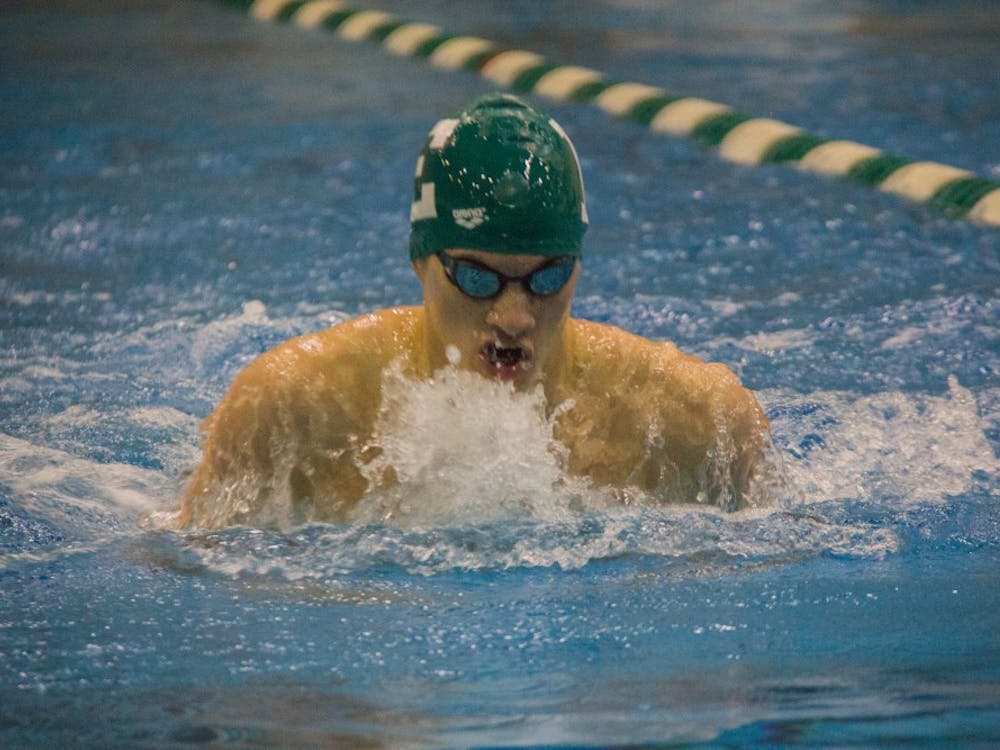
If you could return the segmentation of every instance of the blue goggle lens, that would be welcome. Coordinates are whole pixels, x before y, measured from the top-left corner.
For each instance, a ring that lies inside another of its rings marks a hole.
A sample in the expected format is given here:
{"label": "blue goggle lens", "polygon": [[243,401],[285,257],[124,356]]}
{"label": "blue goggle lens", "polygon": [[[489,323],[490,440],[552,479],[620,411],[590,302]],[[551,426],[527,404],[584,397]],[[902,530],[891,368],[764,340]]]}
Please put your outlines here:
{"label": "blue goggle lens", "polygon": [[559,292],[568,282],[574,270],[575,262],[571,259],[564,259],[539,269],[528,276],[528,286],[531,292],[537,295],[546,296]]}
{"label": "blue goggle lens", "polygon": [[522,277],[507,277],[493,270],[471,261],[451,257],[444,253],[437,254],[448,277],[463,293],[474,298],[485,299],[497,296],[508,282],[518,282],[534,295],[547,296],[557,293],[568,283],[575,266],[575,259],[569,257],[560,259]]}
{"label": "blue goggle lens", "polygon": [[459,289],[470,296],[480,298],[488,298],[498,294],[502,286],[502,281],[496,273],[480,267],[463,262],[457,261],[453,269],[453,279]]}

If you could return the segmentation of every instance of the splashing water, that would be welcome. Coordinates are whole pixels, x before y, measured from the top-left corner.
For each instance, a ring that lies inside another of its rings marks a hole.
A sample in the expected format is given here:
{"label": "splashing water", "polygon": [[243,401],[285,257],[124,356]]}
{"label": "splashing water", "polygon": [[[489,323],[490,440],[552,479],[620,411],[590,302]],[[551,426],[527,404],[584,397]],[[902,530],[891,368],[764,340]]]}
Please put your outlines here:
{"label": "splashing water", "polygon": [[[992,449],[979,410],[997,402],[993,391],[980,392],[981,404],[952,377],[944,395],[891,391],[862,396],[838,391],[765,391],[759,395],[770,413],[782,477],[793,490],[761,508],[730,513],[700,506],[666,506],[637,494],[624,504],[620,495],[566,473],[564,448],[552,437],[555,420],[540,391],[518,393],[508,385],[446,367],[430,382],[413,382],[391,372],[383,385],[383,406],[373,439],[380,452],[363,470],[374,486],[345,525],[313,524],[274,531],[231,529],[176,538],[176,555],[221,572],[272,573],[284,578],[330,581],[331,577],[389,566],[420,573],[541,566],[581,567],[595,560],[631,555],[651,555],[672,561],[673,568],[789,561],[805,556],[881,557],[896,551],[907,528],[906,515],[967,491],[996,472]],[[197,419],[162,407],[104,412],[71,407],[51,415],[38,431],[59,435],[63,450],[41,449],[35,442],[4,436],[0,443],[0,522],[25,530],[8,552],[31,555],[49,545],[53,554],[83,549],[109,537],[170,525],[180,473],[198,459],[191,439]],[[300,320],[270,319],[260,305],[248,305],[228,330],[202,329],[193,345],[206,364],[227,360],[249,325],[257,337],[273,339],[305,324]],[[142,468],[84,457],[91,434],[108,432],[155,437],[157,446]],[[388,488],[377,482],[391,467],[395,482]],[[844,508],[859,503],[870,509],[861,515]]]}
{"label": "splashing water", "polygon": [[[227,574],[261,574],[331,583],[338,576],[390,567],[429,575],[450,570],[548,566],[576,569],[594,560],[646,554],[670,561],[673,571],[739,564],[782,563],[817,554],[879,558],[899,550],[909,514],[964,492],[994,472],[995,460],[979,410],[996,401],[991,390],[980,394],[983,406],[952,377],[944,395],[890,391],[863,396],[837,391],[765,391],[759,395],[769,409],[781,479],[789,488],[758,509],[728,513],[702,506],[666,506],[636,493],[627,498],[565,472],[565,449],[553,437],[554,422],[569,403],[550,410],[541,391],[517,392],[509,385],[449,367],[428,382],[415,382],[391,370],[383,383],[383,405],[372,441],[379,453],[363,470],[374,487],[353,511],[349,524],[312,524],[268,532],[236,528],[175,538],[175,563],[200,565]],[[198,420],[175,410],[156,407],[104,413],[71,407],[50,416],[40,431],[60,435],[63,450],[40,449],[36,443],[6,436],[0,442],[1,487],[15,503],[0,507],[0,521],[24,530],[7,564],[23,556],[71,554],[102,545],[106,539],[171,525],[179,475],[198,460],[190,438]],[[270,319],[261,305],[251,304],[236,319],[201,330],[192,345],[205,363],[227,361],[249,325],[257,338],[280,338],[303,321]],[[155,436],[158,447],[142,467],[88,459],[82,438],[103,430]],[[844,509],[858,502],[870,509],[862,515]],[[379,481],[390,469],[395,481],[388,487]]]}
{"label": "splashing water", "polygon": [[582,480],[568,476],[563,468],[564,449],[553,439],[553,426],[559,412],[546,417],[546,402],[541,389],[523,393],[514,391],[512,386],[447,367],[428,382],[414,382],[390,371],[383,386],[383,402],[373,441],[382,453],[364,469],[370,481],[391,470],[397,479],[393,487],[368,494],[354,511],[354,522],[387,521],[399,526],[456,525],[511,520],[564,521],[583,508],[605,507],[611,498]]}
{"label": "splashing water", "polygon": [[[784,477],[797,491],[797,501],[783,500],[766,507],[732,513],[699,506],[663,506],[638,496],[628,505],[615,494],[564,472],[564,450],[553,438],[553,420],[540,391],[520,393],[505,384],[448,368],[428,382],[414,382],[392,372],[384,383],[384,402],[374,438],[382,452],[364,469],[371,479],[393,467],[396,483],[371,492],[358,504],[348,525],[312,524],[280,532],[236,528],[175,539],[175,563],[201,566],[226,574],[262,574],[332,585],[338,576],[390,567],[427,575],[453,570],[548,566],[576,569],[598,559],[650,554],[670,561],[675,572],[745,564],[783,563],[819,554],[881,558],[898,550],[901,542],[894,523],[921,506],[964,491],[995,463],[973,397],[953,379],[942,397],[891,392],[859,397],[834,392],[761,394],[764,401],[781,405],[771,410],[775,442],[784,460]],[[176,488],[175,458],[165,471],[94,462],[6,436],[0,444],[0,464],[20,508],[63,555],[86,550],[106,537],[169,524],[172,514],[161,512]],[[843,512],[843,503],[868,502],[880,498],[870,521]],[[36,554],[30,543],[7,561]],[[56,416],[62,422],[89,417],[74,412]]]}
{"label": "splashing water", "polygon": [[967,490],[974,474],[995,472],[996,463],[973,394],[950,376],[947,395],[939,396],[888,392],[862,397],[840,392],[826,392],[803,395],[784,393],[772,397],[782,404],[773,420],[773,430],[792,460],[786,462],[791,480],[801,490],[803,501],[812,504],[831,500],[876,497],[912,503],[938,502]]}
{"label": "splashing water", "polygon": [[[344,574],[398,567],[416,573],[549,566],[576,569],[594,560],[648,554],[670,561],[674,572],[702,573],[720,566],[780,564],[821,554],[858,558],[880,558],[898,551],[902,543],[897,525],[919,506],[968,489],[975,473],[991,466],[992,457],[973,398],[954,380],[943,397],[894,393],[857,397],[837,393],[763,394],[781,403],[772,420],[777,444],[784,459],[781,480],[795,490],[764,507],[731,513],[701,506],[660,504],[638,495],[627,504],[614,494],[564,472],[563,450],[553,437],[554,415],[548,414],[542,392],[517,393],[508,385],[447,368],[429,382],[415,382],[395,373],[386,378],[382,409],[374,438],[382,452],[365,470],[373,480],[392,466],[396,483],[370,493],[358,504],[348,525],[313,524],[286,532],[226,530],[203,536],[189,551],[202,565],[231,574],[275,575],[288,580],[312,580],[330,584]],[[881,498],[870,520],[843,513],[844,503],[869,502],[873,496]]]}

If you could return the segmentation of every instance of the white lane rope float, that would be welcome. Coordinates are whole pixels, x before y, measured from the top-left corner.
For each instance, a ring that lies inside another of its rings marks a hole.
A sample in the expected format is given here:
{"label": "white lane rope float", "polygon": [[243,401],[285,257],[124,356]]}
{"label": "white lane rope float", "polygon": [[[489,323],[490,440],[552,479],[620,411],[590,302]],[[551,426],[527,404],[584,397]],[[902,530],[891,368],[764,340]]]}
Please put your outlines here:
{"label": "white lane rope float", "polygon": [[383,11],[357,9],[337,0],[220,0],[262,21],[291,23],[306,29],[324,29],[348,41],[376,43],[396,55],[423,59],[441,70],[477,72],[500,87],[561,102],[590,102],[606,112],[664,134],[692,139],[718,150],[724,159],[747,166],[785,163],[813,173],[847,179],[933,207],[951,218],[963,218],[982,224],[1000,227],[1000,182],[951,166],[929,161],[915,161],[855,142],[824,138],[780,121],[743,114],[724,104],[699,98],[674,96],[659,87],[633,82],[618,82],[591,68],[556,63],[535,52],[503,48],[486,39],[449,33],[434,25],[409,21]]}

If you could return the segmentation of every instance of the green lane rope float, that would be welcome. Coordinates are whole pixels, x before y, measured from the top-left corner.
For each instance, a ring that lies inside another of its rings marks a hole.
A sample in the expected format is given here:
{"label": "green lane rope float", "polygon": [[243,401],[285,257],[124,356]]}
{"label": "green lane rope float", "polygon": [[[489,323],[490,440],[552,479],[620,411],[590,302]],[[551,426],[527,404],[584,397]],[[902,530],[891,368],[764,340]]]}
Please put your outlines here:
{"label": "green lane rope float", "polygon": [[699,98],[672,96],[659,87],[638,83],[613,81],[598,71],[580,66],[559,64],[531,51],[502,48],[483,38],[450,34],[435,25],[407,21],[384,11],[354,9],[338,0],[222,0],[264,21],[289,22],[306,29],[324,29],[350,41],[374,41],[393,54],[425,59],[437,69],[474,71],[503,88],[565,102],[591,102],[608,113],[637,123],[655,132],[692,139],[716,148],[723,158],[744,165],[787,163],[809,172],[845,178],[934,207],[948,216],[1000,227],[1000,183],[959,168],[928,161],[913,161],[856,142],[823,138],[776,120],[743,114],[726,105]]}

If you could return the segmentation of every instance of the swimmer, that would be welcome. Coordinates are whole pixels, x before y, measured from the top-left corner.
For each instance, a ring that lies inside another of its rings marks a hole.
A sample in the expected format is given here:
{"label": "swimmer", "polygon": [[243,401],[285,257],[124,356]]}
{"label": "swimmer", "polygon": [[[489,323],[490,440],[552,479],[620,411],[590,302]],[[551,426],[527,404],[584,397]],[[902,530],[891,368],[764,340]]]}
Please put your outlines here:
{"label": "swimmer", "polygon": [[216,527],[281,518],[267,506],[281,496],[301,520],[342,521],[371,488],[362,468],[380,453],[372,438],[380,408],[383,377],[392,367],[408,378],[424,382],[446,366],[507,383],[513,390],[541,389],[554,421],[553,436],[564,447],[565,471],[629,497],[642,496],[664,502],[699,502],[732,510],[754,504],[769,424],[755,398],[726,367],[683,354],[673,343],[648,340],[611,326],[569,317],[580,269],[582,241],[588,223],[582,178],[576,152],[561,126],[514,96],[495,94],[477,100],[456,117],[435,124],[418,159],[411,215],[410,259],[423,290],[423,305],[381,310],[286,342],[262,355],[238,375],[221,402],[204,422],[203,458],[183,497],[178,523],[186,527]]}

